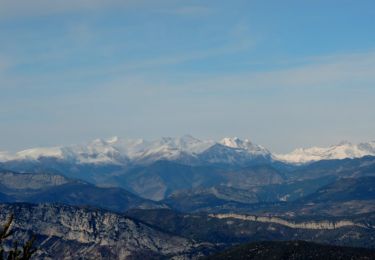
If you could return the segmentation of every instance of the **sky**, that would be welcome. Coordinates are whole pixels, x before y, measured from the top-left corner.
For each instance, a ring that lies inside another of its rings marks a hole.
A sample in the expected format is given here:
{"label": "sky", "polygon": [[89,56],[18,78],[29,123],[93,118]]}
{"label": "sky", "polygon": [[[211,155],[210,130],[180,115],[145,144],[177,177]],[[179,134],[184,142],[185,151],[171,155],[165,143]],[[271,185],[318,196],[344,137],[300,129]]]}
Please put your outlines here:
{"label": "sky", "polygon": [[63,145],[86,142],[96,138],[119,137],[154,139],[164,136],[178,137],[188,133],[198,138],[218,140],[226,136],[236,136],[249,139],[277,153],[288,152],[298,147],[326,146],[345,140],[356,142],[375,140],[375,2],[371,0],[258,0],[209,1],[198,0],[0,0],[0,150],[14,151],[39,146]]}

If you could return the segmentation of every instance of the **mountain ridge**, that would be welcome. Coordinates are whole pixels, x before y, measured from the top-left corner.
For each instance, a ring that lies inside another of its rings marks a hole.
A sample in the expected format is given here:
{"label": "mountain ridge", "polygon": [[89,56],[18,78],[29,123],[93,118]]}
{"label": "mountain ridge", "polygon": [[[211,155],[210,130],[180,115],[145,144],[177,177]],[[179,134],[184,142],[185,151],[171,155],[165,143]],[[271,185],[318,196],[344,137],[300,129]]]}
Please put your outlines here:
{"label": "mountain ridge", "polygon": [[115,164],[119,165],[138,164],[148,164],[160,160],[174,160],[178,161],[188,157],[192,160],[200,160],[199,155],[216,145],[220,146],[224,149],[231,151],[241,151],[245,154],[249,155],[249,159],[257,157],[270,157],[271,153],[266,149],[247,140],[242,141],[238,138],[225,138],[218,142],[210,140],[201,140],[188,135],[178,138],[165,137],[154,141],[148,141],[141,139],[131,140],[133,139],[121,139],[117,137],[113,137],[106,140],[102,139],[96,139],[86,144],[78,145],[48,147],[34,148],[24,150],[11,154],[7,152],[0,152],[0,162],[15,161],[37,161],[43,158],[53,158],[74,163],[85,164]]}
{"label": "mountain ridge", "polygon": [[189,164],[216,163],[237,164],[259,159],[284,162],[292,164],[304,164],[322,160],[327,160],[351,158],[358,158],[370,155],[375,157],[375,141],[364,143],[355,144],[345,141],[338,144],[327,147],[321,147],[299,148],[289,153],[281,154],[273,153],[262,146],[254,143],[247,139],[241,139],[237,137],[226,137],[219,141],[207,140],[201,140],[189,135],[187,135],[177,138],[165,137],[152,141],[147,141],[143,139],[124,139],[116,136],[106,139],[96,139],[88,143],[65,146],[45,147],[27,149],[12,154],[5,151],[0,151],[0,162],[17,161],[37,161],[47,157],[78,164],[109,164],[125,166],[133,164],[139,165],[144,164],[149,164],[159,160],[183,161]]}
{"label": "mountain ridge", "polygon": [[0,204],[0,223],[4,223],[12,213],[16,216],[12,225],[14,236],[20,241],[27,240],[27,236],[31,233],[35,234],[40,247],[35,256],[38,259],[74,259],[78,257],[86,259],[189,259],[194,257],[202,256],[202,252],[214,250],[214,245],[209,243],[198,243],[192,240],[166,232],[130,217],[105,210],[57,204],[39,204],[18,203],[14,204]]}
{"label": "mountain ridge", "polygon": [[308,163],[323,160],[346,159],[347,158],[353,159],[354,158],[359,158],[370,155],[373,156],[375,155],[375,141],[371,141],[366,143],[353,144],[353,143],[347,141],[343,141],[336,145],[332,145],[328,147],[317,147],[303,148],[299,148],[295,150],[290,153],[284,154],[276,154],[275,158],[281,161],[298,164]]}

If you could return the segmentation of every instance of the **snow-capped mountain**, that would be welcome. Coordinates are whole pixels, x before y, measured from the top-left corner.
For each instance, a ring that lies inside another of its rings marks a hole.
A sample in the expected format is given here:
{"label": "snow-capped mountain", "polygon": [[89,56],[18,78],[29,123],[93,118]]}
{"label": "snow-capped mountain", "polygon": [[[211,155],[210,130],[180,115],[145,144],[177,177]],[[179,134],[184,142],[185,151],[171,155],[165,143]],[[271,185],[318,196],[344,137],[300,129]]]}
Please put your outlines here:
{"label": "snow-capped mountain", "polygon": [[142,139],[135,140],[131,140],[121,139],[117,137],[111,139],[106,142],[111,145],[124,154],[129,158],[136,161],[154,161],[164,159],[169,160],[173,160],[177,159],[184,154],[193,156],[207,149],[215,143],[212,141],[203,141],[195,138],[189,135],[187,135],[180,138],[175,138],[165,137],[158,140],[152,141],[146,141]]}
{"label": "snow-capped mountain", "polygon": [[97,139],[85,145],[75,145],[63,147],[63,146],[36,148],[29,149],[18,152],[12,155],[12,154],[7,153],[0,157],[0,161],[25,161],[23,160],[29,161],[38,160],[42,158],[52,158],[60,160],[67,161],[75,163],[112,163],[121,164],[127,161],[129,159],[114,147],[109,144],[105,141],[100,139]]}
{"label": "snow-capped mountain", "polygon": [[229,138],[224,138],[217,143],[211,146],[200,154],[199,155],[200,160],[207,163],[220,164],[228,164],[245,165],[254,162],[259,162],[270,161],[272,156],[270,152],[266,149],[261,146],[254,144],[247,139],[242,140],[237,137]]}
{"label": "snow-capped mountain", "polygon": [[266,156],[270,155],[270,152],[265,148],[259,145],[255,144],[253,144],[250,140],[246,139],[242,140],[237,137],[233,137],[235,138],[223,138],[219,143],[227,147],[229,147],[233,148],[247,151],[250,155]]}
{"label": "snow-capped mountain", "polygon": [[274,156],[278,160],[286,162],[299,164],[322,160],[342,159],[349,158],[358,158],[363,157],[368,155],[375,156],[375,141],[370,142],[366,143],[355,144],[345,141],[335,145],[326,148],[322,147],[300,148],[288,154],[279,154]]}
{"label": "snow-capped mountain", "polygon": [[[242,162],[260,157],[266,157],[270,155],[269,151],[262,147],[252,143],[248,140],[241,140],[238,138],[225,138],[219,142],[208,140],[201,140],[188,135],[179,138],[174,138],[166,137],[152,141],[148,141],[141,139],[132,140],[115,137],[105,140],[101,139],[97,139],[89,143],[82,145],[61,146],[45,148],[37,148],[29,149],[12,154],[4,152],[0,153],[0,161],[36,161],[42,158],[53,158],[59,160],[83,164],[112,164],[125,165],[129,163],[140,164],[146,164],[161,160],[165,160],[191,162],[197,162],[203,159],[201,154],[205,154],[206,158],[215,158],[214,163],[231,163]],[[215,150],[216,155],[207,156],[211,147],[220,146],[220,153]],[[236,156],[240,159],[236,161]],[[229,153],[231,158],[228,158]]]}
{"label": "snow-capped mountain", "polygon": [[97,139],[85,144],[27,149],[13,154],[3,151],[0,152],[0,162],[19,161],[38,161],[42,159],[52,159],[73,164],[107,164],[123,166],[149,164],[161,160],[165,160],[183,162],[189,164],[202,164],[212,163],[237,164],[241,165],[250,163],[253,161],[281,161],[294,164],[300,164],[323,160],[351,158],[359,158],[368,155],[375,156],[375,141],[366,143],[354,144],[348,142],[344,142],[325,148],[320,147],[304,148],[297,149],[289,154],[272,154],[269,150],[246,139],[243,140],[236,137],[230,138],[227,137],[217,142],[210,140],[201,140],[188,135],[178,138],[165,137],[157,140],[151,141],[140,139],[125,139],[117,137],[113,137],[108,139]]}
{"label": "snow-capped mountain", "polygon": [[0,151],[0,162],[9,160],[10,158],[10,156],[8,152],[4,151]]}

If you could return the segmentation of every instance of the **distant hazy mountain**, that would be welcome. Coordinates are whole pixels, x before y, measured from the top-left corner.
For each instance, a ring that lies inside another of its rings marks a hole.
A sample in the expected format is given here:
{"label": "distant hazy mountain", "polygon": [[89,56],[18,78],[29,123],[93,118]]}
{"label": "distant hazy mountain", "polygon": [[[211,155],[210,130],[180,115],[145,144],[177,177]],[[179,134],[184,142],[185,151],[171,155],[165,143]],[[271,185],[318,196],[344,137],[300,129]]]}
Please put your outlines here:
{"label": "distant hazy mountain", "polygon": [[[248,140],[241,140],[237,138],[225,138],[219,142],[209,141],[211,140],[203,141],[187,135],[180,138],[164,138],[153,141],[146,141],[142,139],[136,140],[128,140],[115,137],[106,140],[98,139],[84,145],[73,145],[64,147],[36,148],[26,150],[11,154],[4,152],[0,152],[0,161],[4,162],[11,161],[37,161],[46,158],[53,158],[56,160],[79,164],[110,164],[126,166],[130,164],[140,165],[152,163],[159,160],[165,160],[185,162],[189,164],[210,163],[247,163],[250,161],[258,159],[270,159],[271,155],[269,151],[262,147],[252,143]],[[219,148],[219,152],[215,147]]]}
{"label": "distant hazy mountain", "polygon": [[[13,159],[0,163],[0,168],[12,170],[16,172],[31,172],[36,173],[47,172],[83,180],[101,186],[121,187],[141,197],[154,200],[162,200],[171,194],[183,190],[204,189],[220,185],[241,190],[293,181],[293,182],[330,176],[343,177],[358,177],[375,175],[375,157],[365,157],[357,159],[331,160],[323,160],[302,165],[288,165],[274,160],[272,154],[262,147],[254,144],[247,140],[241,140],[237,138],[225,138],[219,143],[207,141],[201,141],[190,136],[177,139],[166,138],[154,142],[121,140],[117,138],[105,141],[97,140],[85,146],[76,146],[46,149],[35,149],[17,153]],[[304,194],[305,188],[297,192],[277,192],[277,196],[286,200]],[[273,195],[273,189],[268,193]],[[360,147],[369,147],[362,144]]]}
{"label": "distant hazy mountain", "polygon": [[366,143],[354,144],[347,142],[342,142],[336,145],[324,148],[320,147],[304,148],[297,149],[289,154],[275,155],[275,159],[291,163],[304,163],[323,160],[341,159],[350,158],[358,158],[363,157],[368,155],[375,156],[375,141]]}
{"label": "distant hazy mountain", "polygon": [[97,139],[87,144],[40,148],[34,148],[18,152],[14,154],[0,151],[0,162],[18,161],[37,162],[47,158],[66,163],[74,164],[117,165],[123,167],[127,167],[130,165],[141,165],[150,164],[157,161],[162,160],[176,161],[191,165],[202,164],[228,164],[245,165],[253,163],[276,161],[280,161],[295,164],[299,164],[322,160],[340,159],[349,158],[359,158],[368,155],[375,156],[375,141],[366,143],[354,144],[345,142],[325,148],[317,147],[297,149],[289,154],[272,154],[269,150],[246,139],[242,140],[236,137],[230,138],[227,137],[218,142],[210,140],[200,140],[189,135],[178,138],[173,138],[167,137],[152,141],[148,141],[141,139],[132,140],[115,137],[105,140],[101,139]]}
{"label": "distant hazy mountain", "polygon": [[353,201],[368,200],[375,200],[375,177],[364,177],[360,178],[342,178],[317,190],[317,191],[302,200],[312,203],[333,202],[337,202],[353,200]]}
{"label": "distant hazy mountain", "polygon": [[180,190],[187,190],[197,188],[206,188],[219,185],[231,186],[245,189],[250,187],[281,183],[285,180],[281,172],[269,165],[257,165],[245,167],[223,167],[215,165],[199,166],[194,166],[168,161],[159,161],[150,165],[142,166],[131,169],[120,175],[112,177],[112,182],[117,184],[142,197],[155,200],[161,200],[170,194]]}
{"label": "distant hazy mountain", "polygon": [[315,192],[296,201],[294,205],[288,210],[293,209],[292,211],[302,215],[325,215],[340,216],[360,214],[375,212],[375,177],[363,177],[359,178],[343,178],[338,180],[319,189]]}
{"label": "distant hazy mountain", "polygon": [[354,177],[375,176],[375,156],[366,156],[361,158],[347,159],[323,160],[296,167],[288,173],[289,177],[293,179],[306,179],[317,178],[325,176],[350,177]]}
{"label": "distant hazy mountain", "polygon": [[[237,138],[225,138],[219,142],[199,140],[191,136],[186,136],[179,138],[164,138],[154,141],[120,139],[116,137],[106,140],[99,139],[84,145],[73,145],[64,147],[36,148],[22,151],[14,154],[0,153],[0,168],[12,170],[18,172],[32,172],[37,173],[44,172],[61,173],[68,177],[81,179],[102,186],[120,186],[146,198],[157,200],[163,199],[167,195],[179,189],[189,189],[201,186],[205,187],[214,185],[221,182],[225,179],[216,174],[218,167],[243,167],[253,165],[269,163],[273,160],[269,151],[262,147],[254,144],[247,140],[241,140]],[[260,176],[256,178],[264,178]]]}
{"label": "distant hazy mountain", "polygon": [[[326,185],[321,186],[314,191],[304,196],[292,201],[284,203],[266,205],[252,210],[252,214],[260,214],[287,217],[301,217],[299,218],[309,217],[318,218],[323,216],[328,217],[342,217],[347,216],[354,217],[363,214],[372,214],[374,217],[375,209],[375,176],[365,176],[367,177],[344,178],[340,178]],[[370,221],[369,217],[365,218]]]}
{"label": "distant hazy mountain", "polygon": [[334,175],[321,178],[304,180],[277,184],[273,184],[248,187],[244,189],[223,185],[206,188],[198,188],[190,190],[183,190],[175,192],[162,201],[173,208],[183,212],[239,212],[250,211],[260,206],[280,202],[292,202],[304,197],[315,192],[326,185],[335,181]]}
{"label": "distant hazy mountain", "polygon": [[157,208],[166,207],[159,203],[141,198],[121,188],[102,188],[86,182],[67,178],[61,175],[44,173],[20,173],[2,170],[0,173],[0,201],[5,202],[20,202],[43,203],[62,203],[72,205],[83,205],[97,207],[118,212],[123,212],[131,208]]}

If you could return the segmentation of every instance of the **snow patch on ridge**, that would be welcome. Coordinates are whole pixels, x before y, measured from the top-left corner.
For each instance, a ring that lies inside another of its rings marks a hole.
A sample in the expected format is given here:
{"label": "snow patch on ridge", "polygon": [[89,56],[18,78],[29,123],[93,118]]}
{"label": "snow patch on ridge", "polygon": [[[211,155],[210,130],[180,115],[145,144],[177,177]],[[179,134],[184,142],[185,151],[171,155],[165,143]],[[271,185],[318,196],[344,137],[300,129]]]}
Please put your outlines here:
{"label": "snow patch on ridge", "polygon": [[232,148],[245,150],[249,153],[253,154],[254,155],[258,155],[263,156],[270,155],[270,152],[265,148],[259,145],[253,144],[250,140],[246,139],[242,140],[237,137],[229,138],[227,137],[222,139],[219,143],[225,146]]}
{"label": "snow patch on ridge", "polygon": [[193,156],[204,151],[216,143],[212,141],[203,141],[188,135],[178,138],[165,137],[154,141],[148,141],[141,139],[122,139],[116,136],[106,139],[96,139],[89,143],[80,145],[76,145],[41,148],[34,148],[21,151],[12,155],[5,152],[0,152],[0,161],[19,160],[38,160],[44,157],[60,159],[77,163],[88,164],[127,164],[130,160],[139,161],[145,160],[151,162],[163,159],[170,160],[176,159],[185,154]]}
{"label": "snow patch on ridge", "polygon": [[353,158],[359,158],[370,155],[375,157],[375,141],[369,142],[367,143],[353,144],[347,141],[345,141],[338,144],[326,148],[322,147],[300,148],[288,154],[278,154],[274,157],[279,160],[291,163],[295,163],[299,164],[317,161],[321,160],[325,160]]}
{"label": "snow patch on ridge", "polygon": [[[260,157],[296,164],[300,164],[323,160],[354,158],[358,158],[369,155],[375,156],[375,141],[366,143],[354,144],[346,141],[326,148],[322,147],[303,148],[297,149],[288,154],[272,154],[265,148],[259,145],[253,143],[247,139],[243,140],[237,137],[227,137],[218,142],[210,140],[201,140],[188,135],[178,138],[165,137],[157,140],[151,141],[140,139],[123,139],[116,136],[106,139],[97,139],[85,144],[77,145],[49,147],[45,148],[34,148],[21,151],[13,154],[3,151],[0,152],[0,162],[4,162],[14,160],[39,160],[46,157],[75,163],[88,164],[109,164],[126,165],[129,163],[150,163],[160,160],[179,160],[186,161],[202,159],[200,155],[204,154],[205,158],[209,158],[217,163],[236,163],[246,161]],[[217,146],[222,148],[218,149],[212,149]]]}

